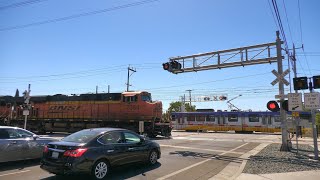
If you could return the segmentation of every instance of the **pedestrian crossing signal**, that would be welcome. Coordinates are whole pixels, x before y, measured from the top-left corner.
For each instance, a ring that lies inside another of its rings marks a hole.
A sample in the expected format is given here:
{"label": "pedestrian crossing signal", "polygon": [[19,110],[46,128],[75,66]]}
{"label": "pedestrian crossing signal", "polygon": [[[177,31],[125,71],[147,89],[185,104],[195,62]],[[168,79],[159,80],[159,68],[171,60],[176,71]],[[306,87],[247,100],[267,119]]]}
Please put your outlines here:
{"label": "pedestrian crossing signal", "polygon": [[278,112],[280,110],[279,105],[276,101],[269,101],[267,104],[268,111],[269,110],[273,112]]}

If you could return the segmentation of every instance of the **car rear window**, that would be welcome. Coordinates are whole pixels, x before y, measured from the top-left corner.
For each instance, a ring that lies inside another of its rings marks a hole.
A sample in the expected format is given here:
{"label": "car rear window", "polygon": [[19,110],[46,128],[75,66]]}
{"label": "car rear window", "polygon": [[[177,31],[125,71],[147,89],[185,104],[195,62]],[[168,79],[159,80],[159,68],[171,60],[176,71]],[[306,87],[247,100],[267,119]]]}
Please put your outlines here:
{"label": "car rear window", "polygon": [[78,132],[77,132],[70,135],[62,139],[62,141],[70,142],[83,143],[87,143],[93,139],[102,132],[90,130],[83,130]]}

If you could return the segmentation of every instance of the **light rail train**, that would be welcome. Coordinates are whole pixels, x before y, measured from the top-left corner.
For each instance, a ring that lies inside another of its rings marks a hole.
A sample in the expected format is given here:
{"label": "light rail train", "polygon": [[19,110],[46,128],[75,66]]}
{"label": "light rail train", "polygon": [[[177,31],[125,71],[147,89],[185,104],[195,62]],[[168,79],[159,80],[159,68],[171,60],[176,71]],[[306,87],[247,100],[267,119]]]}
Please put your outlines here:
{"label": "light rail train", "polygon": [[[173,129],[177,130],[196,131],[231,131],[247,133],[260,132],[266,132],[270,133],[281,132],[281,127],[280,112],[247,112],[233,111],[229,112],[223,111],[221,112],[171,112],[172,119]],[[299,122],[303,132],[307,129],[303,128],[308,126],[310,117],[310,112],[301,112],[300,122]],[[291,116],[291,112],[286,113],[286,119],[288,124],[289,130],[294,131],[294,122]]]}

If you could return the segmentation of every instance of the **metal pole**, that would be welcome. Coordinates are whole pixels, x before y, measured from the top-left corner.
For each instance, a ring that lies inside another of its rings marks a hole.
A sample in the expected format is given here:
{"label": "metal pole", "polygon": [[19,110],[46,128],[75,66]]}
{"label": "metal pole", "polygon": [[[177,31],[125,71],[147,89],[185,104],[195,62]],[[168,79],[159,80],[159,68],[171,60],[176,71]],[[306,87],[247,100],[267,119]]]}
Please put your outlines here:
{"label": "metal pole", "polygon": [[128,67],[127,81],[127,91],[129,91],[129,75],[130,77],[129,71],[130,73],[130,67]]}
{"label": "metal pole", "polygon": [[318,150],[317,135],[316,127],[315,122],[315,110],[313,109],[311,110],[312,120],[312,125],[313,133],[314,149],[314,159],[317,160],[319,159]]}
{"label": "metal pole", "polygon": [[[296,121],[296,142],[297,150],[297,154],[299,153],[298,138],[299,134],[298,129],[299,131],[300,117],[296,117],[294,118]],[[295,53],[295,46],[293,43],[293,57],[292,55],[293,66],[294,78],[298,77],[297,76],[296,62]],[[295,90],[295,93],[298,93],[298,90]],[[291,84],[290,87],[291,89]]]}
{"label": "metal pole", "polygon": [[[288,136],[286,120],[285,116],[285,111],[282,107],[282,103],[284,100],[284,85],[282,81],[279,81],[279,86],[280,104],[280,113],[282,132],[282,143],[280,151],[289,151],[288,142]],[[282,44],[281,40],[279,36],[279,31],[276,32],[277,37],[276,41],[277,55],[278,73],[281,74],[283,73],[282,60],[281,44]]]}
{"label": "metal pole", "polygon": [[187,90],[185,91],[189,91],[189,97],[190,107],[190,109],[192,105],[191,102],[191,91],[193,90]]}
{"label": "metal pole", "polygon": [[26,128],[27,124],[27,115],[25,115],[25,116],[24,129],[28,129]]}
{"label": "metal pole", "polygon": [[[318,160],[319,159],[318,150],[317,138],[317,134],[315,122],[315,109],[311,109],[312,126],[313,134],[314,150],[314,160]],[[311,77],[309,80],[310,81],[309,84],[309,88],[311,94],[313,90],[313,85],[311,81]]]}

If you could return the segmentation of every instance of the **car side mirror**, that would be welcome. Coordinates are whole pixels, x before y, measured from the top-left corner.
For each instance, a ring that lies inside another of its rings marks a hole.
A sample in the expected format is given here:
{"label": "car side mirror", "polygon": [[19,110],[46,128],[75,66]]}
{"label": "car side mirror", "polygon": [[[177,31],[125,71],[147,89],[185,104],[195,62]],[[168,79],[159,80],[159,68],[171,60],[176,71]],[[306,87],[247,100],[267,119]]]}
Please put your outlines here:
{"label": "car side mirror", "polygon": [[33,135],[33,139],[35,140],[40,137],[37,135]]}

